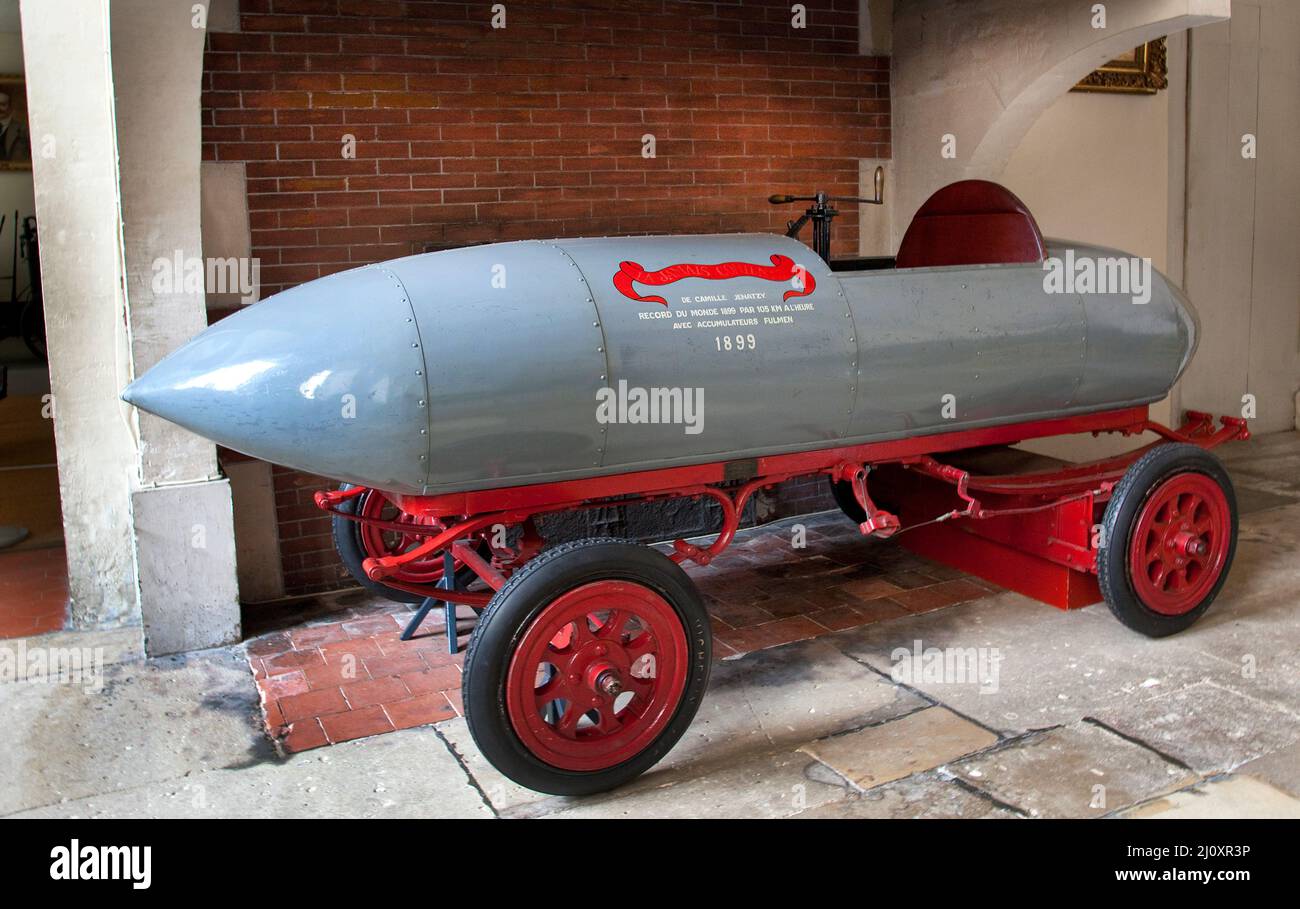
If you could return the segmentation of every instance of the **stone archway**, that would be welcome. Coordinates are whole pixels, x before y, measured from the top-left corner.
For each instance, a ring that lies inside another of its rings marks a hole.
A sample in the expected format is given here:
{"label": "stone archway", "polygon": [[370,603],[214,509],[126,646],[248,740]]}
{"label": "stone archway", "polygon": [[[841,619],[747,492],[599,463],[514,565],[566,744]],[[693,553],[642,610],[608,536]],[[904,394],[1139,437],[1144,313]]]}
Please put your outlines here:
{"label": "stone archway", "polygon": [[[911,216],[929,194],[945,184],[965,178],[997,178],[1034,121],[1077,81],[1108,60],[1155,37],[1228,19],[1231,0],[1128,0],[1101,4],[1082,0],[912,0],[896,5],[892,88],[896,171],[893,216],[895,238],[900,237]],[[940,153],[945,135],[954,138],[955,154],[949,158]],[[1105,28],[1095,28],[1097,6],[1105,6]]]}

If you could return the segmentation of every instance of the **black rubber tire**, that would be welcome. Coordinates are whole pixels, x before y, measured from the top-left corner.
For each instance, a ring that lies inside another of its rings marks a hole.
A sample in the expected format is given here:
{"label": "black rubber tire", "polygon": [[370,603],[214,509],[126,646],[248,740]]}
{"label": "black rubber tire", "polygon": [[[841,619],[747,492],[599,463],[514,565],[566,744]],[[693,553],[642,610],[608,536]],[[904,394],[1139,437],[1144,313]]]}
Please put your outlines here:
{"label": "black rubber tire", "polygon": [[[857,500],[851,483],[829,478],[832,495],[841,510],[856,526],[866,521],[866,513]],[[892,492],[888,486],[881,486],[877,476],[877,486],[870,488],[871,497],[878,508],[897,514],[900,508],[899,504],[893,500]]]}
{"label": "black rubber tire", "polygon": [[866,519],[865,511],[856,499],[851,483],[840,480],[836,480],[832,477],[828,479],[833,497],[843,513],[856,524],[861,525]]}
{"label": "black rubber tire", "polygon": [[[334,545],[340,559],[354,580],[370,593],[398,602],[413,604],[422,603],[425,597],[419,594],[394,588],[369,578],[361,567],[366,555],[360,536],[361,526],[358,522],[335,515],[332,519],[332,533]],[[341,502],[337,511],[355,515],[364,497],[371,493],[364,493]],[[457,585],[464,589],[478,577],[469,567],[462,565],[456,572]],[[339,487],[342,491],[354,488],[353,484],[344,483]],[[476,612],[481,612],[481,608],[474,607]]]}
{"label": "black rubber tire", "polygon": [[[1112,613],[1126,626],[1149,637],[1164,637],[1184,630],[1196,622],[1210,606],[1226,581],[1235,553],[1238,529],[1237,503],[1232,482],[1221,461],[1210,452],[1192,444],[1172,443],[1153,448],[1130,466],[1113,492],[1104,514],[1102,525],[1102,545],[1098,552],[1098,579],[1102,594]],[[1200,473],[1215,482],[1223,491],[1227,502],[1231,528],[1227,556],[1218,581],[1199,604],[1187,613],[1171,616],[1155,612],[1142,603],[1133,587],[1128,556],[1131,535],[1141,508],[1158,486],[1175,475],[1190,472]]]}
{"label": "black rubber tire", "polygon": [[[529,789],[557,795],[580,796],[611,790],[633,779],[658,762],[682,736],[696,714],[708,683],[712,661],[710,620],[695,584],[676,563],[655,549],[613,538],[592,538],[562,544],[537,556],[521,569],[493,596],[474,631],[465,657],[462,691],[469,730],[481,753],[503,774]],[[681,704],[661,734],[645,749],[624,763],[600,771],[580,772],[556,768],[535,757],[516,736],[507,712],[505,697],[507,670],[519,641],[540,611],[564,592],[588,582],[604,579],[630,580],[654,589],[673,606],[686,632],[689,666]]]}

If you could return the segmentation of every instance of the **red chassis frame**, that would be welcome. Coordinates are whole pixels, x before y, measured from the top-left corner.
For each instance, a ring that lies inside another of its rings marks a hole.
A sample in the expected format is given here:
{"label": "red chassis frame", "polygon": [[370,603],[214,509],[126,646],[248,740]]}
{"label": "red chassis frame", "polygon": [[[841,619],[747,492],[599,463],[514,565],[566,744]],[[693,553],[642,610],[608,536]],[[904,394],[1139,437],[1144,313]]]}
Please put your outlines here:
{"label": "red chassis frame", "polygon": [[[531,520],[541,514],[682,497],[711,497],[722,508],[723,526],[707,548],[676,539],[671,559],[706,565],[732,542],[747,500],[758,490],[795,477],[822,474],[849,483],[866,516],[860,531],[881,537],[902,533],[900,541],[916,552],[1059,607],[1072,608],[1098,601],[1094,528],[1113,488],[1130,464],[1151,446],[1116,457],[1044,472],[992,476],[980,475],[935,460],[932,455],[1084,432],[1134,435],[1150,431],[1167,440],[1213,448],[1225,442],[1250,438],[1245,420],[1223,416],[1216,431],[1211,415],[1191,411],[1177,432],[1150,420],[1146,406],[1112,411],[857,445],[576,480],[430,496],[385,495],[406,514],[433,521],[426,525],[374,521],[338,512],[337,505],[365,488],[316,493],[316,505],[335,515],[427,537],[420,545],[397,555],[366,559],[363,566],[369,578],[401,589],[460,604],[483,606],[544,543]],[[389,578],[405,564],[447,550],[491,588],[487,592],[408,585]],[[477,551],[492,527],[523,524],[524,533],[515,549],[494,549],[490,561]],[[871,481],[876,494],[897,505],[897,515],[878,507],[867,493],[867,476],[878,472]]]}

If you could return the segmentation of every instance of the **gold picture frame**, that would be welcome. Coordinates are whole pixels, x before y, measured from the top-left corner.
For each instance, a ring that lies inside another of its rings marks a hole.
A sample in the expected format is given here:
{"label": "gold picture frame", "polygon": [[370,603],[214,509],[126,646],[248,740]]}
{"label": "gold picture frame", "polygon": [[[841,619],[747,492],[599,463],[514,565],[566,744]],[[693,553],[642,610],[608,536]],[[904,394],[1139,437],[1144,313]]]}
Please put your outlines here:
{"label": "gold picture frame", "polygon": [[1072,91],[1141,94],[1154,94],[1168,87],[1167,71],[1167,50],[1166,39],[1162,37],[1135,48],[1130,54],[1112,60],[1073,86]]}
{"label": "gold picture frame", "polygon": [[0,171],[30,171],[32,167],[30,134],[28,128],[27,98],[25,88],[25,76],[21,74],[0,74]]}

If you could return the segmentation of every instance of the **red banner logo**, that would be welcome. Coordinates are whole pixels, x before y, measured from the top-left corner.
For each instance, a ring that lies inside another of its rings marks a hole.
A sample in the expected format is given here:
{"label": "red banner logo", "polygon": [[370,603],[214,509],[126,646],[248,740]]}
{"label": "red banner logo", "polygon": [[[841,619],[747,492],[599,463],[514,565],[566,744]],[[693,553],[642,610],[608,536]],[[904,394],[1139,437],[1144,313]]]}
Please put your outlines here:
{"label": "red banner logo", "polygon": [[773,254],[770,258],[771,266],[740,262],[730,262],[715,264],[677,264],[649,273],[638,263],[627,261],[620,262],[619,270],[613,277],[613,285],[625,296],[638,302],[656,302],[666,307],[669,303],[662,297],[653,295],[643,296],[637,293],[634,282],[657,287],[667,285],[686,278],[700,278],[708,280],[722,280],[745,276],[780,282],[791,281],[798,275],[802,281],[802,287],[789,290],[783,294],[783,301],[795,297],[811,294],[816,285],[813,275],[786,256]]}

